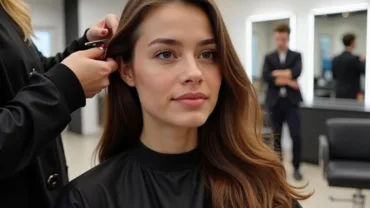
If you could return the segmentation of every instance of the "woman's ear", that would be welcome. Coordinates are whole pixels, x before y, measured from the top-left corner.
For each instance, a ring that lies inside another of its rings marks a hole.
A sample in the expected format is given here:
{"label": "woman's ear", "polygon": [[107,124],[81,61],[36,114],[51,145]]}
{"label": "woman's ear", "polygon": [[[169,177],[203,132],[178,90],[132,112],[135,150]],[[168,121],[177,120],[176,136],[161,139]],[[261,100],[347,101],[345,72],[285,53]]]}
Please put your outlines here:
{"label": "woman's ear", "polygon": [[135,85],[134,79],[134,75],[133,70],[130,64],[126,64],[122,62],[119,71],[121,78],[126,84],[132,87],[136,86]]}

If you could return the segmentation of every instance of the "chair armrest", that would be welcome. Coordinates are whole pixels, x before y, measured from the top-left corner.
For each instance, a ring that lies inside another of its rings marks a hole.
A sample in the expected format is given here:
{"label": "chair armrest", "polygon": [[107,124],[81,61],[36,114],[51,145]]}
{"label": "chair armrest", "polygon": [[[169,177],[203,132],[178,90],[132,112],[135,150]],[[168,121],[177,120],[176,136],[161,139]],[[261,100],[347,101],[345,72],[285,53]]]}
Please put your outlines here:
{"label": "chair armrest", "polygon": [[329,148],[329,144],[328,140],[326,136],[320,136],[319,139],[319,164],[323,170],[323,175],[325,179],[327,175],[327,169],[330,158]]}

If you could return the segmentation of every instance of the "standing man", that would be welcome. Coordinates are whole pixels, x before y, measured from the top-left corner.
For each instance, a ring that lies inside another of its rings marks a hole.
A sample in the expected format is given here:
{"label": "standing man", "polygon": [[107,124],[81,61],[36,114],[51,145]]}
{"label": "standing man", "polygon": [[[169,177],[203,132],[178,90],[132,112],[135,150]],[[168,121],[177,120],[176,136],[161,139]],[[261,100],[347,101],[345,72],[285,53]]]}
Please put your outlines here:
{"label": "standing man", "polygon": [[265,102],[265,109],[269,112],[273,129],[274,129],[275,143],[275,147],[282,160],[281,137],[283,121],[288,123],[290,134],[293,141],[293,156],[294,176],[295,180],[302,180],[302,175],[299,170],[301,158],[301,132],[299,104],[302,100],[302,96],[296,79],[300,76],[302,68],[301,54],[290,50],[288,46],[290,33],[290,29],[288,25],[282,24],[276,27],[274,31],[276,50],[266,55],[263,68],[263,75],[264,81],[268,83]]}
{"label": "standing man", "polygon": [[357,98],[357,94],[361,92],[360,79],[361,75],[365,73],[365,58],[352,54],[356,46],[356,35],[349,33],[343,36],[342,41],[345,47],[345,51],[340,54],[333,59],[332,70],[333,76],[336,81],[336,98],[355,99]]}

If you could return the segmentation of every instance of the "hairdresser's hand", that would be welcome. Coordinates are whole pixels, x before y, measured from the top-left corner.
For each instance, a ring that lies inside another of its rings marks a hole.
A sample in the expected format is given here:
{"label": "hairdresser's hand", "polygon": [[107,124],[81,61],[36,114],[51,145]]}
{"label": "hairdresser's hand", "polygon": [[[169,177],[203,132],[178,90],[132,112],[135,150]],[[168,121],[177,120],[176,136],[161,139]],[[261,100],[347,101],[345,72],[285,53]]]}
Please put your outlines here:
{"label": "hairdresser's hand", "polygon": [[104,50],[100,48],[92,48],[92,49],[81,51],[76,52],[72,54],[62,61],[62,63],[71,69],[75,74],[79,80],[85,93],[86,98],[91,98],[93,97],[109,85],[109,75],[113,72],[118,68],[117,63],[112,59],[107,58],[107,61],[97,60],[104,54]]}
{"label": "hairdresser's hand", "polygon": [[89,29],[86,35],[87,35],[88,42],[89,41],[93,41],[103,39],[109,39],[110,37],[116,33],[119,21],[118,17],[116,15],[112,14],[108,14],[104,19],[100,21],[95,25]]}

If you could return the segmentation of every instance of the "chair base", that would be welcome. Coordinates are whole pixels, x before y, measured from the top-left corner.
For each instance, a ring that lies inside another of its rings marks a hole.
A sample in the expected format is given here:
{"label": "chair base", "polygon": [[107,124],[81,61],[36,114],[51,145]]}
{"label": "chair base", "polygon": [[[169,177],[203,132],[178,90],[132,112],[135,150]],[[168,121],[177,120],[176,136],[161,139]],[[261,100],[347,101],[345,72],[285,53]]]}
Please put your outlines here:
{"label": "chair base", "polygon": [[363,195],[362,190],[357,190],[355,194],[353,194],[352,199],[338,199],[340,198],[329,197],[329,199],[333,202],[352,202],[352,208],[365,208],[365,195]]}

